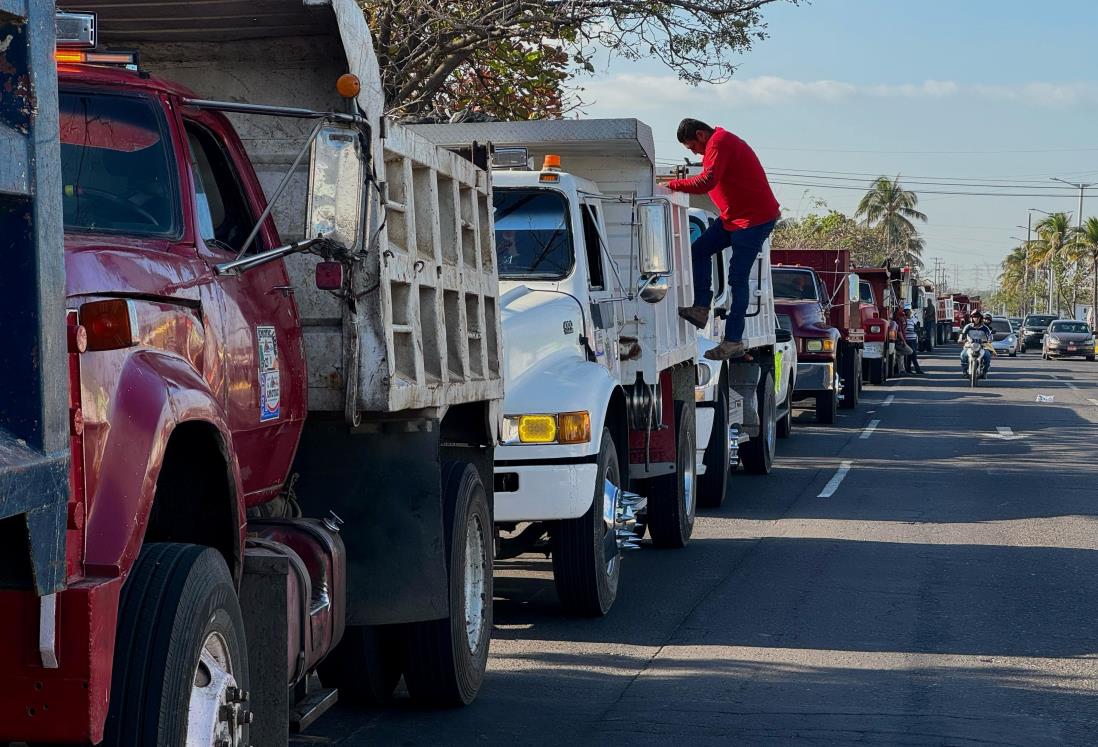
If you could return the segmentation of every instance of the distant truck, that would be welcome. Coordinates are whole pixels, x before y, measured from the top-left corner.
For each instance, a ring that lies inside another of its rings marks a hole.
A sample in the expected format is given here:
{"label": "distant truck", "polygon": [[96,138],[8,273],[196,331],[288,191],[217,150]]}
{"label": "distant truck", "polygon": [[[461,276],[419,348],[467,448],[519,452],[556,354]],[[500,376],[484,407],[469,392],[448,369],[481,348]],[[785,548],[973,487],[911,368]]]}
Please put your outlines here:
{"label": "distant truck", "polygon": [[959,329],[954,330],[956,308],[953,296],[939,296],[936,300],[937,306],[936,327],[935,344],[944,345],[951,341]]}
{"label": "distant truck", "polygon": [[882,384],[899,373],[902,366],[902,357],[899,352],[899,342],[904,335],[894,318],[899,302],[891,282],[888,269],[879,267],[863,267],[857,269],[860,282],[860,312],[866,332],[865,357],[865,376],[874,385]]}
{"label": "distant truck", "polygon": [[[813,303],[819,303],[824,315],[823,324],[838,331],[839,335],[833,350],[810,350],[805,346],[800,347],[801,359],[805,360],[805,354],[825,357],[830,354],[834,356],[834,372],[838,375],[840,388],[838,406],[844,409],[855,408],[859,400],[863,382],[863,356],[865,333],[860,314],[858,275],[851,270],[849,251],[844,249],[787,248],[771,251],[775,271],[785,267],[813,270],[817,281],[817,298]],[[799,379],[803,391],[807,387],[817,387],[820,392],[832,391],[821,367],[813,370],[813,379]]]}
{"label": "distant truck", "polygon": [[[0,212],[4,242],[14,237],[28,262],[9,266],[5,331],[18,335],[3,371],[0,511],[4,552],[0,660],[0,741],[128,745],[281,745],[335,702],[387,695],[402,675],[413,699],[458,706],[474,700],[482,683],[492,627],[492,480],[503,382],[489,173],[381,118],[380,81],[363,12],[353,0],[267,2],[257,18],[229,4],[159,3],[154,14],[140,4],[88,0],[89,13],[61,14],[55,80],[52,4],[31,0],[27,19],[0,5],[0,38],[20,84],[4,86],[12,71],[0,64],[0,88],[29,98],[14,109],[0,102],[5,126],[27,138],[19,158],[0,160],[0,186],[18,210]],[[29,459],[35,469],[11,472],[9,454]],[[155,73],[189,82],[209,100]],[[62,218],[67,288],[61,284]]]}

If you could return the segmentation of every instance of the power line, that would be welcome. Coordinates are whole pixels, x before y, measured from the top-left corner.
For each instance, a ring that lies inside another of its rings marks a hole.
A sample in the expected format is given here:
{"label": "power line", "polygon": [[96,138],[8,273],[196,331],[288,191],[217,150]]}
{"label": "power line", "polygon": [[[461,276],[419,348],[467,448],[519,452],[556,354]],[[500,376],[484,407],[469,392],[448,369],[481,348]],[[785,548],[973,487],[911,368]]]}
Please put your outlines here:
{"label": "power line", "polygon": [[[940,190],[920,189],[919,194],[989,197],[1024,197],[1031,198],[1066,197],[1071,195],[1063,194],[1035,193],[1000,192],[947,191]],[[811,183],[812,182],[770,180],[772,184],[779,184],[789,186],[814,187],[824,189],[844,189],[865,192],[866,186]]]}
{"label": "power line", "polygon": [[[1032,189],[1053,190],[1048,196],[1058,196],[1055,192],[1065,193],[1070,188],[1063,186],[1017,182],[1010,183],[981,181],[961,182],[941,180],[928,177],[921,178],[902,177],[902,183],[906,186],[918,185],[935,186],[1020,189]],[[794,171],[770,170],[767,174],[790,178],[815,179],[850,182],[866,183],[865,178],[837,176],[810,173],[806,171]]]}

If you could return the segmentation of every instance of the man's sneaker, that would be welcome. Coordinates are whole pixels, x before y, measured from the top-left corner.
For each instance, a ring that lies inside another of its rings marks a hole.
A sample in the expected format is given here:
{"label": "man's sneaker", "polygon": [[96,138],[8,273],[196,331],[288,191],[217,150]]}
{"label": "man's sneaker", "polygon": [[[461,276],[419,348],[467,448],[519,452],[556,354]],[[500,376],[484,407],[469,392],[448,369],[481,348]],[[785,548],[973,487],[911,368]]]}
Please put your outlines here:
{"label": "man's sneaker", "polygon": [[708,307],[693,306],[681,307],[677,310],[679,316],[694,326],[700,329],[704,328],[708,324],[710,311]]}
{"label": "man's sneaker", "polygon": [[716,347],[705,352],[704,357],[710,360],[725,360],[743,357],[745,353],[745,348],[742,342],[724,340]]}

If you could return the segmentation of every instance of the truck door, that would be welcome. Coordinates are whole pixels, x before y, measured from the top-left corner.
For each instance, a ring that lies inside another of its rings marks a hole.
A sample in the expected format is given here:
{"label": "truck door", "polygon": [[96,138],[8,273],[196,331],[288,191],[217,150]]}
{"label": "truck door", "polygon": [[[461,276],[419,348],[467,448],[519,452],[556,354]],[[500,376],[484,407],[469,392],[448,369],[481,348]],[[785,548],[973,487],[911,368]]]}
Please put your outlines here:
{"label": "truck door", "polygon": [[[306,408],[305,369],[298,313],[284,263],[279,259],[234,275],[214,276],[221,309],[224,373],[226,381],[226,408],[245,493],[253,503],[281,488],[294,454]],[[259,187],[250,169],[233,160],[244,157],[234,134],[215,116],[200,113],[183,121],[189,153],[196,242],[200,256],[211,266],[236,258],[259,213]],[[254,241],[249,254],[274,247],[278,239],[274,231],[265,227]]]}

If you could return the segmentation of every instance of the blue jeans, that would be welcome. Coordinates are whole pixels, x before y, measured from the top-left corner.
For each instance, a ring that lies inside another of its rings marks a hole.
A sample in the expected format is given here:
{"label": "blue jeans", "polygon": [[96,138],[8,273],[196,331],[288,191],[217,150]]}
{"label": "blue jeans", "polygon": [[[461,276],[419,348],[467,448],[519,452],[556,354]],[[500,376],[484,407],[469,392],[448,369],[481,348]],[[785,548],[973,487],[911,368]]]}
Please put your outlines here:
{"label": "blue jeans", "polygon": [[709,307],[713,298],[712,277],[712,257],[731,245],[732,251],[729,263],[728,284],[732,296],[726,320],[725,340],[741,342],[745,325],[745,316],[750,300],[749,278],[752,266],[765,241],[774,228],[776,221],[733,231],[727,230],[718,218],[691,246],[694,287],[694,306]]}
{"label": "blue jeans", "polygon": [[[967,348],[961,350],[960,360],[962,372],[967,373],[969,357]],[[985,349],[983,352],[983,369],[985,373],[990,370],[991,360],[992,356],[990,351]]]}

